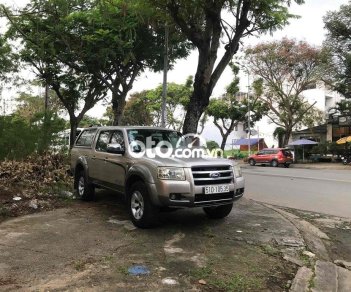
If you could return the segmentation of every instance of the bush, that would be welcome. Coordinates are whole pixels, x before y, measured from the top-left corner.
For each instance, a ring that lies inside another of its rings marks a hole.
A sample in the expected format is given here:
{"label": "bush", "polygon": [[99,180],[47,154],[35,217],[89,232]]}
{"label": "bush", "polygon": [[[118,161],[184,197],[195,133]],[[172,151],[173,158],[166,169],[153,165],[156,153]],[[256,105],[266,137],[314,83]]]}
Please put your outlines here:
{"label": "bush", "polygon": [[29,122],[29,121],[16,114],[5,116],[0,116],[0,160],[9,159],[23,159],[34,153],[42,153],[46,151],[54,138],[54,134],[64,128],[64,121],[56,116],[58,115],[51,113],[47,114],[46,122],[42,122],[45,120],[43,114],[37,114],[35,118]]}

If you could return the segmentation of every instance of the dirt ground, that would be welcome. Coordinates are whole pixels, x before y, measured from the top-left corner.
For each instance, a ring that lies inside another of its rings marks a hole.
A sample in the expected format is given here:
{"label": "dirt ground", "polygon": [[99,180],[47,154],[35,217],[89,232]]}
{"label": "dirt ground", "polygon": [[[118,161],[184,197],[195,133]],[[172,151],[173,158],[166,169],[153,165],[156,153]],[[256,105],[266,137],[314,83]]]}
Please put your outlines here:
{"label": "dirt ground", "polygon": [[[208,220],[201,210],[185,210],[161,214],[159,227],[153,229],[143,230],[134,228],[129,221],[123,203],[116,198],[115,193],[99,193],[97,202],[85,203],[76,201],[56,210],[29,215],[6,221],[0,224],[0,291],[125,291],[129,290],[148,291],[286,291],[295,275],[298,266],[282,259],[281,250],[291,247],[303,248],[303,241],[295,228],[277,213],[252,201],[243,199],[237,203],[230,216],[224,220],[216,221]],[[137,265],[146,269],[147,275],[132,275],[129,270]]]}
{"label": "dirt ground", "polygon": [[55,195],[51,195],[45,194],[45,192],[36,194],[23,192],[23,189],[19,189],[15,187],[8,187],[0,186],[0,223],[5,220],[12,217],[16,217],[39,212],[52,210],[58,208],[66,206],[72,200],[73,194],[70,199],[70,194],[68,191],[65,197],[65,193]]}

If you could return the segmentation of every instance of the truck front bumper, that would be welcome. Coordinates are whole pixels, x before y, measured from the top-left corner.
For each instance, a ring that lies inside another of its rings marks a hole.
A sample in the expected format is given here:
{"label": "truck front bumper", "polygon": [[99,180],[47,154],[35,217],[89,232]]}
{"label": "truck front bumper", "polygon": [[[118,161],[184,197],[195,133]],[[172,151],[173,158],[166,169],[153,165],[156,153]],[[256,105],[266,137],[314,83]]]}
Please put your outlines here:
{"label": "truck front bumper", "polygon": [[212,194],[205,194],[204,191],[205,186],[197,186],[188,181],[176,181],[160,180],[156,182],[156,184],[149,185],[149,190],[153,203],[158,206],[175,207],[181,208],[182,207],[194,207],[213,206],[227,204],[231,203],[239,199],[243,196],[245,187],[245,181],[243,177],[235,178],[234,183],[228,184],[229,188],[229,192]]}

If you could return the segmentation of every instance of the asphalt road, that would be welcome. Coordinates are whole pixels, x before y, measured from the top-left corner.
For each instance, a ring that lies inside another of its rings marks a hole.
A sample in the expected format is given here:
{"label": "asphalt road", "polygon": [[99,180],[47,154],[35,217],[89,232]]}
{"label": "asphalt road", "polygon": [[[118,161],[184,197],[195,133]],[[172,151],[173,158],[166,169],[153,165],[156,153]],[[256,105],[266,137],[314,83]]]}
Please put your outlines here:
{"label": "asphalt road", "polygon": [[260,202],[264,202],[281,206],[322,213],[351,218],[351,170],[330,170],[308,169],[276,168],[260,166],[244,166],[243,173],[246,180],[246,185],[245,196]]}

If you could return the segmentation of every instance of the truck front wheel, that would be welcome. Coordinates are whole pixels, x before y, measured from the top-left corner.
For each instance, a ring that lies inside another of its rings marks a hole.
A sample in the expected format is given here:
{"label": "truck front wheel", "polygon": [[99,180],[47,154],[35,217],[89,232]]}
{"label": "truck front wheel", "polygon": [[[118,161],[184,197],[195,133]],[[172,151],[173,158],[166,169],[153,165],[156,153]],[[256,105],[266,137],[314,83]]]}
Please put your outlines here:
{"label": "truck front wheel", "polygon": [[142,182],[138,181],[133,184],[130,189],[128,196],[128,209],[130,217],[134,225],[140,228],[149,228],[155,225],[159,209],[153,205],[150,199],[148,194],[146,185]]}
{"label": "truck front wheel", "polygon": [[234,204],[226,204],[228,205],[223,205],[215,207],[204,207],[203,209],[207,216],[212,219],[221,219],[229,215],[232,209],[233,205]]}

